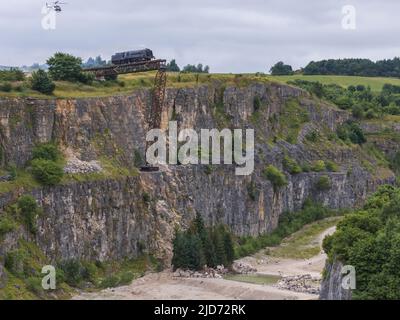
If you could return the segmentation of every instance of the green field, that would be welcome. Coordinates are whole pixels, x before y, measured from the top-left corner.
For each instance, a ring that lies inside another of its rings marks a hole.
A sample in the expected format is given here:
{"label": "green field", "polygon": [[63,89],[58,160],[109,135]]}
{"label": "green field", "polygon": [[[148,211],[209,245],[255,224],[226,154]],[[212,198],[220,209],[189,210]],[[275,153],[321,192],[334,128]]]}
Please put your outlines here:
{"label": "green field", "polygon": [[400,86],[400,79],[394,78],[368,77],[347,76],[313,75],[308,76],[302,75],[294,75],[292,76],[267,76],[268,79],[275,81],[286,83],[297,79],[309,81],[317,81],[323,84],[336,84],[345,87],[352,85],[360,85],[370,86],[372,91],[377,92],[381,91],[383,85],[387,83]]}
{"label": "green field", "polygon": [[[312,81],[318,81],[324,84],[337,84],[344,87],[351,85],[360,85],[370,86],[373,91],[379,92],[385,83],[400,85],[400,79],[390,78],[357,77],[347,76],[305,76],[301,75],[285,76],[278,76],[247,74],[188,74],[168,73],[168,79],[167,86],[171,88],[193,87],[199,85],[212,83],[216,81],[224,82],[225,85],[244,86],[252,82],[275,82],[286,83],[298,79]],[[154,72],[143,73],[120,75],[117,82],[96,82],[92,85],[85,85],[78,83],[73,83],[60,81],[56,82],[56,89],[51,97],[39,93],[28,88],[26,83],[16,82],[12,84],[14,89],[10,92],[0,92],[0,97],[23,97],[52,98],[80,98],[109,96],[121,94],[127,94],[136,89],[143,88],[152,88],[155,74]]]}

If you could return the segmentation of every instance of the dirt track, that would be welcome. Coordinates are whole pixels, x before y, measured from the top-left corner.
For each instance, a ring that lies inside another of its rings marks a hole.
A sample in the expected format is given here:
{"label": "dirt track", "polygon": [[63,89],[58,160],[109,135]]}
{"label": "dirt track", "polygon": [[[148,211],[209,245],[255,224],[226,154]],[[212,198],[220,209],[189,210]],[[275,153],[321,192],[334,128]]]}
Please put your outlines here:
{"label": "dirt track", "polygon": [[[221,279],[214,279],[174,278],[169,270],[159,273],[146,275],[142,278],[136,280],[130,285],[112,289],[107,289],[97,293],[83,293],[73,299],[94,300],[163,300],[167,299],[180,300],[188,299],[211,300],[215,300],[222,299],[227,300],[246,299],[250,300],[254,299],[261,300],[289,300],[298,299],[305,300],[318,298],[319,296],[279,289],[271,285],[262,285],[232,281]],[[322,251],[313,258],[305,260],[280,259],[267,256],[247,257],[240,260],[255,267],[258,271],[257,274],[278,275],[285,276],[309,274],[313,276],[320,276],[327,256]],[[316,238],[313,242],[317,242],[321,244],[323,239],[326,235],[331,234],[335,231],[335,226],[325,231]]]}

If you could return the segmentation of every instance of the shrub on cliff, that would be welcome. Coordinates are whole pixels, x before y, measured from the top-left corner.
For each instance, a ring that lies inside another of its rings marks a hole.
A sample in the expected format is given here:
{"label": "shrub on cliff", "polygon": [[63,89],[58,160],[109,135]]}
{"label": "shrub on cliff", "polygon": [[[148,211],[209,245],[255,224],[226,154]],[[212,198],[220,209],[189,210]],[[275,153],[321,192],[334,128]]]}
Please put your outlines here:
{"label": "shrub on cliff", "polygon": [[344,141],[349,141],[354,144],[360,144],[360,145],[366,142],[367,141],[361,128],[357,123],[352,121],[348,121],[342,125],[337,128],[337,134],[340,139]]}
{"label": "shrub on cliff", "polygon": [[31,162],[31,171],[33,175],[41,184],[50,186],[58,184],[61,180],[63,176],[63,167],[59,164],[53,161],[44,159],[36,159]]}
{"label": "shrub on cliff", "polygon": [[285,170],[289,172],[291,174],[298,174],[302,172],[302,168],[299,165],[295,160],[290,158],[287,156],[285,156],[282,163]]}
{"label": "shrub on cliff", "polygon": [[37,70],[39,71],[34,71],[32,74],[31,83],[31,87],[32,89],[48,95],[52,94],[55,88],[55,84],[54,84],[49,76],[46,72],[42,70]]}
{"label": "shrub on cliff", "polygon": [[263,172],[263,176],[271,182],[273,186],[274,190],[276,190],[287,185],[287,181],[286,177],[279,169],[272,165],[270,165],[265,168]]}
{"label": "shrub on cliff", "polygon": [[0,215],[0,238],[4,235],[16,229],[17,226],[14,220],[6,215],[5,214],[1,214],[3,215]]}
{"label": "shrub on cliff", "polygon": [[338,172],[339,170],[338,165],[334,162],[330,160],[328,160],[324,163],[326,164],[326,169],[331,172]]}
{"label": "shrub on cliff", "polygon": [[318,191],[326,191],[332,188],[331,182],[328,176],[322,176],[316,181],[315,185],[315,189]]}
{"label": "shrub on cliff", "polygon": [[311,168],[312,171],[317,172],[321,172],[325,170],[326,170],[326,165],[324,161],[323,160],[319,160],[314,162]]}
{"label": "shrub on cliff", "polygon": [[27,227],[31,233],[35,234],[37,230],[36,221],[37,217],[41,214],[41,210],[36,201],[32,196],[28,195],[24,195],[19,198],[17,202],[17,206],[24,223]]}
{"label": "shrub on cliff", "polygon": [[56,145],[55,145],[51,143],[44,143],[36,145],[33,149],[32,156],[33,159],[42,159],[54,161],[58,161],[61,157],[61,153]]}

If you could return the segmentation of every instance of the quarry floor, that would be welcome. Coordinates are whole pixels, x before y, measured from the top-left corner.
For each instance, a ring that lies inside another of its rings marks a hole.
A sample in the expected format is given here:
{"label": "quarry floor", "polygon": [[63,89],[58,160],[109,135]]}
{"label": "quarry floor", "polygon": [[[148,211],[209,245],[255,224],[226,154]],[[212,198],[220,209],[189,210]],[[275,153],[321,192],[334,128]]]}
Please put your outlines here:
{"label": "quarry floor", "polygon": [[[174,278],[170,269],[159,273],[152,273],[134,281],[128,286],[107,289],[96,293],[82,293],[72,299],[77,300],[189,300],[285,300],[313,300],[318,299],[318,295],[303,293],[280,289],[272,285],[264,285],[248,283],[222,279]],[[309,274],[313,276],[320,277],[325,264],[326,257],[325,253],[321,249],[319,253],[310,259],[292,259],[272,257],[261,252],[249,257],[238,260],[251,265],[257,269],[257,274],[266,275],[292,276]],[[321,246],[324,237],[335,232],[336,227],[330,227],[319,234],[312,241],[313,244],[317,243]]]}

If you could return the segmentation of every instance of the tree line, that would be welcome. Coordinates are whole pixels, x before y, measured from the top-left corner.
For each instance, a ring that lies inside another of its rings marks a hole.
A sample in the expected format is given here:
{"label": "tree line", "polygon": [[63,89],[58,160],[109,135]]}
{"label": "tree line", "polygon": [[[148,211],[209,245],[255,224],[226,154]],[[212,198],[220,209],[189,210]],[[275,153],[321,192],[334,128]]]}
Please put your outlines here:
{"label": "tree line", "polygon": [[363,85],[352,85],[346,88],[340,86],[335,84],[323,84],[319,82],[296,79],[287,83],[303,88],[319,98],[322,98],[335,104],[342,109],[351,111],[354,117],[358,119],[369,119],[378,118],[386,114],[396,115],[400,115],[400,86],[389,84],[385,84],[381,92],[373,92],[370,87],[367,87]]}
{"label": "tree line", "polygon": [[[295,72],[307,75],[332,75],[355,76],[378,77],[400,77],[400,58],[394,57],[396,58],[380,60],[375,62],[368,59],[351,58],[345,59],[330,59],[318,61],[312,61],[308,63],[306,67]],[[279,61],[270,70],[271,75],[292,75],[294,72],[291,66]]]}
{"label": "tree line", "polygon": [[188,230],[184,231],[177,230],[173,242],[173,255],[172,264],[175,270],[179,268],[183,269],[198,270],[202,270],[205,265],[215,268],[219,265],[223,265],[228,268],[233,263],[234,257],[234,244],[231,232],[226,226],[221,224],[213,227],[206,227],[200,214],[197,214],[195,219],[192,222]]}
{"label": "tree line", "polygon": [[178,65],[175,59],[172,59],[167,65],[167,71],[172,72],[194,73],[209,73],[211,68],[207,65],[204,66],[204,65],[200,63],[196,65],[189,64],[185,66],[181,69]]}
{"label": "tree line", "polygon": [[400,189],[392,186],[383,186],[373,195],[369,199],[363,208],[345,216],[343,220],[338,224],[336,233],[326,238],[323,243],[324,251],[328,254],[330,261],[338,260],[344,264],[354,266],[356,270],[356,290],[353,290],[353,299],[380,300],[400,300],[400,271],[399,267],[400,245],[400,219],[399,215],[400,209]]}

